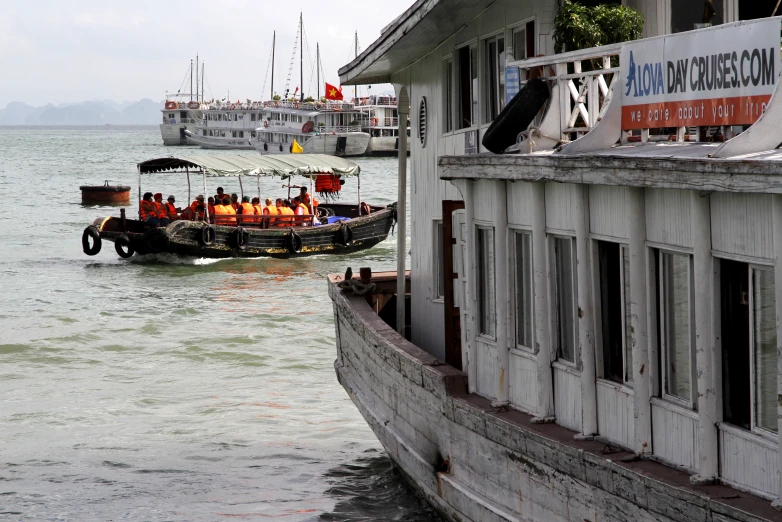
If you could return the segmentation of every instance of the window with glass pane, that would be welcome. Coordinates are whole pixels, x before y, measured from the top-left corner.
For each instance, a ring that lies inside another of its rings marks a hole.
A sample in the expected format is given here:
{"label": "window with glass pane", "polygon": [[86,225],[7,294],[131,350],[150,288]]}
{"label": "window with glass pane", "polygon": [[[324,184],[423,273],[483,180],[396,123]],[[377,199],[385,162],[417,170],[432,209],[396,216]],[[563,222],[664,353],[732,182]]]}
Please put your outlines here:
{"label": "window with glass pane", "polygon": [[513,52],[515,60],[521,60],[527,58],[526,49],[526,31],[524,27],[513,30]]}
{"label": "window with glass pane", "polygon": [[484,71],[483,75],[485,84],[484,111],[484,122],[489,123],[495,119],[504,106],[504,71],[505,63],[504,38],[491,38],[484,41],[484,51],[485,55],[484,64]]}
{"label": "window with glass pane", "polygon": [[612,242],[598,241],[600,320],[602,343],[602,378],[618,382],[632,382],[632,346],[630,317],[629,284],[629,256],[627,247]]}
{"label": "window with glass pane", "polygon": [[[453,129],[453,60],[449,58],[444,62],[444,82],[443,82],[445,91],[443,97],[445,105],[444,108],[444,126],[445,132],[451,132]],[[394,114],[394,118],[398,115]]]}
{"label": "window with glass pane", "polygon": [[576,344],[575,331],[575,273],[573,259],[573,240],[569,238],[561,238],[557,237],[553,239],[554,259],[554,292],[555,314],[557,333],[557,350],[558,358],[575,364],[575,348]]}
{"label": "window with glass pane", "polygon": [[478,90],[479,90],[478,83],[478,53],[476,48],[470,48],[470,66],[471,88],[471,102],[472,106],[471,111],[471,125],[477,124],[479,119]]}
{"label": "window with glass pane", "polygon": [[457,50],[458,83],[457,86],[458,90],[457,103],[458,115],[457,120],[459,129],[467,128],[472,125],[472,86],[470,66],[471,66],[470,51],[469,47],[463,47]]}
{"label": "window with glass pane", "polygon": [[664,342],[665,374],[665,390],[667,394],[688,401],[692,400],[692,345],[691,293],[690,256],[670,253],[661,253],[661,291],[662,337]]}
{"label": "window with glass pane", "polygon": [[443,226],[442,221],[435,222],[434,239],[434,261],[435,265],[433,268],[436,279],[435,298],[441,298],[444,296],[445,276],[443,269],[444,265],[443,250]]}
{"label": "window with glass pane", "polygon": [[494,228],[484,228],[480,227],[477,229],[478,289],[479,311],[479,333],[491,337],[495,337],[496,327],[495,275],[494,240]]}
{"label": "window with glass pane", "polygon": [[755,385],[755,426],[777,433],[777,345],[774,272],[769,270],[753,269],[753,332],[754,340],[753,344]]}
{"label": "window with glass pane", "polygon": [[[723,12],[723,0],[710,0],[706,2],[694,2],[691,0],[671,0],[671,32],[675,33],[722,24],[724,19]],[[766,16],[771,15],[770,10]]]}
{"label": "window with glass pane", "polygon": [[516,320],[516,344],[531,349],[533,345],[533,300],[531,234],[527,232],[515,232],[515,272]]}

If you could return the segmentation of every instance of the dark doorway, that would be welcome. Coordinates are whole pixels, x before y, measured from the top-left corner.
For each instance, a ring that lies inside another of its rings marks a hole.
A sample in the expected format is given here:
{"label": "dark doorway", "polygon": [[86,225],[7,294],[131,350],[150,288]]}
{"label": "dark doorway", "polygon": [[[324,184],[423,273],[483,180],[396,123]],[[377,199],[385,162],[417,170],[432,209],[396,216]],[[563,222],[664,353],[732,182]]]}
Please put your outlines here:
{"label": "dark doorway", "polygon": [[724,260],[720,260],[720,289],[723,401],[723,415],[724,421],[746,429],[751,429],[750,343],[749,266],[745,263]]}
{"label": "dark doorway", "polygon": [[[739,0],[739,20],[748,20],[771,17],[777,4],[777,0]],[[777,15],[782,14],[782,6],[777,12]]]}
{"label": "dark doorway", "polygon": [[336,149],[335,153],[338,155],[344,155],[346,151],[346,149],[347,137],[341,136],[343,137],[337,137]]}
{"label": "dark doorway", "polygon": [[462,371],[460,311],[455,305],[454,298],[454,285],[459,275],[454,273],[453,266],[453,251],[456,241],[453,234],[453,224],[452,215],[455,210],[464,209],[464,202],[459,201],[443,200],[442,205],[442,224],[443,228],[442,239],[443,265],[441,269],[444,276],[443,294],[445,327],[445,353],[446,363]]}

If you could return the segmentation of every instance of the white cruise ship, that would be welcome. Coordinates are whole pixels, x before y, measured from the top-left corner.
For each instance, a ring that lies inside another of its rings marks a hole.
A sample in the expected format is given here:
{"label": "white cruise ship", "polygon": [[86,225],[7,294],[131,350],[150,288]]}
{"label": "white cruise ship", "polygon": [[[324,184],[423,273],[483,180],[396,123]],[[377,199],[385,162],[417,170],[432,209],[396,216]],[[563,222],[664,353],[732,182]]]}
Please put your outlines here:
{"label": "white cruise ship", "polygon": [[261,113],[265,103],[248,100],[246,102],[229,103],[217,101],[207,104],[199,112],[192,129],[188,128],[184,133],[189,143],[208,149],[253,149],[249,141],[262,118]]}
{"label": "white cruise ship", "polygon": [[185,100],[190,94],[182,94],[174,96],[167,96],[164,107],[161,111],[162,115],[162,122],[159,126],[163,143],[168,146],[188,145],[187,132],[195,129],[196,121],[199,117],[202,106],[199,102]]}
{"label": "white cruise ship", "polygon": [[370,135],[362,130],[360,123],[361,114],[353,104],[339,101],[307,102],[275,101],[266,104],[262,117],[255,132],[251,133],[251,141],[258,151],[265,154],[289,153],[294,139],[303,147],[305,153],[317,153],[341,156],[356,156],[365,154],[370,140]]}
{"label": "white cruise ship", "polygon": [[[361,97],[354,100],[356,107],[361,113],[360,119],[362,131],[368,133],[370,137],[366,155],[395,155],[398,151],[398,117],[397,100],[395,96],[382,95],[376,96]],[[409,121],[408,123],[408,137],[409,135]]]}

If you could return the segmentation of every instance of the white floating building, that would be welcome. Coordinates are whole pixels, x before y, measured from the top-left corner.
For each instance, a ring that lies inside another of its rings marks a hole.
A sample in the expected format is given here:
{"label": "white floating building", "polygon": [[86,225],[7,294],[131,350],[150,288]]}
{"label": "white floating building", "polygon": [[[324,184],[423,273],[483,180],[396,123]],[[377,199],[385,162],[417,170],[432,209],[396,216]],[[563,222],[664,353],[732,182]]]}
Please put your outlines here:
{"label": "white floating building", "polygon": [[[330,277],[337,336],[337,377],[402,473],[444,517],[455,520],[560,521],[736,521],[781,520],[780,432],[782,322],[775,303],[782,302],[782,100],[779,92],[781,18],[741,21],[741,15],[769,2],[719,1],[713,27],[676,34],[701,22],[702,2],[692,20],[676,0],[626,2],[645,14],[644,40],[554,55],[551,28],[557,1],[487,1],[419,0],[385,29],[380,38],[340,72],[343,85],[385,82],[395,84],[401,122],[411,110],[410,245],[405,244],[406,133],[400,128],[398,272],[374,274],[375,291],[367,298],[339,288],[340,276]],[[490,154],[480,145],[486,132],[513,93],[537,77],[549,85],[549,100],[522,138],[518,153]]]}

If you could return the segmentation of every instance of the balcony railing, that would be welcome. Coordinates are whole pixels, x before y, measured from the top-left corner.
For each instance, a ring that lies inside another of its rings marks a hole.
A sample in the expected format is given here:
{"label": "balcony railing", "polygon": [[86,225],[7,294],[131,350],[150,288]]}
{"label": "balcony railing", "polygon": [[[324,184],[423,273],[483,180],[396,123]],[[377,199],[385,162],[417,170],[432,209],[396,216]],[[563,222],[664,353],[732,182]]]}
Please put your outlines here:
{"label": "balcony railing", "polygon": [[614,44],[594,48],[512,62],[508,65],[519,67],[521,89],[530,78],[541,78],[549,82],[551,87],[551,98],[550,103],[544,114],[533,123],[537,130],[539,136],[545,136],[554,141],[568,141],[573,140],[591,131],[605,114],[613,95],[615,85],[619,82],[619,60],[622,44]]}

